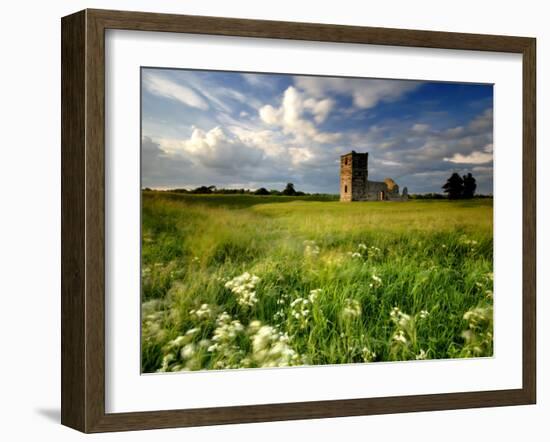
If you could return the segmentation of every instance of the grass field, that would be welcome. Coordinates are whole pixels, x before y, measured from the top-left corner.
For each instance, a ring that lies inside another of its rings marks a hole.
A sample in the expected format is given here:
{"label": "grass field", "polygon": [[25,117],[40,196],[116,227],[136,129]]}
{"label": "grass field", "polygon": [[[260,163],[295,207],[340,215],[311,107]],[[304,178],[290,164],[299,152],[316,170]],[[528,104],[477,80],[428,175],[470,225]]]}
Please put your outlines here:
{"label": "grass field", "polygon": [[339,203],[328,198],[237,195],[193,195],[146,191],[143,195],[142,224],[142,371],[146,372],[302,365],[492,356],[492,265],[493,259],[492,200]]}

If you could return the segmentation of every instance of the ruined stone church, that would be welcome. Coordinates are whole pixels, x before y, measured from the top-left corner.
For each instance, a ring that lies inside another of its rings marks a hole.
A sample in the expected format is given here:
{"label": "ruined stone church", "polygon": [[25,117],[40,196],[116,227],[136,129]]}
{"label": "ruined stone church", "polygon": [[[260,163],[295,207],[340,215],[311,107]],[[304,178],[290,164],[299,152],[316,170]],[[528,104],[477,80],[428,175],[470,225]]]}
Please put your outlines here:
{"label": "ruined stone church", "polygon": [[371,181],[368,180],[368,153],[357,153],[353,151],[340,157],[340,201],[348,202],[355,201],[403,201],[408,199],[407,187],[403,188],[402,194],[399,193],[399,187],[392,178],[385,178],[383,182]]}

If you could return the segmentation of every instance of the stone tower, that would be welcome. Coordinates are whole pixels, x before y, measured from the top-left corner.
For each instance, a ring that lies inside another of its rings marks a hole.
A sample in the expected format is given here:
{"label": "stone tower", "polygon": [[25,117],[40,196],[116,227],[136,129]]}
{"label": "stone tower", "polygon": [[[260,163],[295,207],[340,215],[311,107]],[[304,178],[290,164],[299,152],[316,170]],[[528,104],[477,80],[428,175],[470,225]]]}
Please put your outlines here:
{"label": "stone tower", "polygon": [[362,201],[367,200],[368,192],[368,153],[357,153],[353,150],[352,152],[341,156],[340,165],[340,201]]}

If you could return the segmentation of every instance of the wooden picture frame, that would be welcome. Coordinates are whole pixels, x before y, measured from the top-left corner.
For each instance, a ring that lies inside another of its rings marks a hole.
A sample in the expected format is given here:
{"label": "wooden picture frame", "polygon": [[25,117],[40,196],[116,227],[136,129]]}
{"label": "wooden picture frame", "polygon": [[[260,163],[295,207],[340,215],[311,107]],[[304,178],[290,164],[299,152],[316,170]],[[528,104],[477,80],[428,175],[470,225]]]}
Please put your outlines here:
{"label": "wooden picture frame", "polygon": [[[536,399],[536,309],[535,305],[536,263],[536,120],[536,42],[534,38],[316,24],[99,10],[84,10],[62,19],[62,338],[62,424],[84,432],[98,432],[301,419],[528,404],[534,404]],[[522,55],[523,73],[523,314],[523,385],[519,389],[323,401],[109,414],[105,412],[105,159],[105,29],[152,31],[297,40],[516,53]]]}

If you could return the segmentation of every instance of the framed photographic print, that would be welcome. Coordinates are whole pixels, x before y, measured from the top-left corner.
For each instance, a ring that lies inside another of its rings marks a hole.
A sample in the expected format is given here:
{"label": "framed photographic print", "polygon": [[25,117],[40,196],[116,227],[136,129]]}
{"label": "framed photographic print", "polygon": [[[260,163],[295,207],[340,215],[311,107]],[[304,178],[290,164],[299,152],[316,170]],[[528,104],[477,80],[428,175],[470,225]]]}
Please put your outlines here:
{"label": "framed photographic print", "polygon": [[85,432],[96,432],[529,404],[536,399],[535,302],[535,40],[531,38],[95,10],[87,10],[62,18],[62,423]]}

